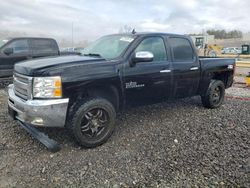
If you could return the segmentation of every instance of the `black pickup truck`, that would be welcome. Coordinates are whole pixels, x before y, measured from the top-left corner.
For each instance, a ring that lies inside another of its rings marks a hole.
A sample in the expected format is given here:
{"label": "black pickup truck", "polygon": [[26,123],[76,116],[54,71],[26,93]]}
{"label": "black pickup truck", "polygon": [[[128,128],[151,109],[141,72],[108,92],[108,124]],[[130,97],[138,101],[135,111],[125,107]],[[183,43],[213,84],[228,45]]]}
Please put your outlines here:
{"label": "black pickup truck", "polygon": [[0,78],[6,77],[10,77],[14,74],[13,73],[14,64],[21,61],[36,58],[48,56],[54,56],[59,55],[59,48],[56,41],[54,39],[46,38],[15,38],[10,40],[4,45],[0,48]]}
{"label": "black pickup truck", "polygon": [[27,37],[25,38],[14,38],[10,40],[0,48],[0,81],[2,79],[1,78],[12,77],[13,73],[14,64],[21,61],[26,60],[43,57],[51,56],[66,55],[70,55],[74,53],[60,52],[59,49],[57,42],[53,39],[49,38],[35,38]]}
{"label": "black pickup truck", "polygon": [[114,130],[116,114],[121,111],[127,106],[135,106],[139,104],[146,104],[164,101],[172,99],[196,96],[201,96],[202,104],[208,108],[216,108],[222,105],[226,88],[232,86],[236,60],[223,58],[199,58],[192,42],[188,36],[162,33],[138,33],[134,34],[121,34],[104,36],[86,48],[81,56],[73,56],[55,57],[32,60],[16,64],[14,70],[14,84],[8,87],[9,98],[8,102],[10,115],[15,119],[30,126],[51,127],[67,127],[80,145],[87,147],[94,147],[106,142]]}

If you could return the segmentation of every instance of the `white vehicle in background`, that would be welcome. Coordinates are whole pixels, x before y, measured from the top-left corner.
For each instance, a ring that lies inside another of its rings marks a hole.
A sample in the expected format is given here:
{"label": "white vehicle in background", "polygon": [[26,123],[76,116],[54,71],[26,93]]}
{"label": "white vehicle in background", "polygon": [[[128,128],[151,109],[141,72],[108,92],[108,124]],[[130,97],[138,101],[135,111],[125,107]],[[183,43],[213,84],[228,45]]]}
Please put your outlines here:
{"label": "white vehicle in background", "polygon": [[59,51],[66,52],[74,52],[75,50],[75,48],[73,47],[67,47],[63,48]]}
{"label": "white vehicle in background", "polygon": [[73,54],[80,55],[81,51],[85,48],[81,47],[64,47],[66,48],[61,48],[60,52],[63,53],[69,54]]}
{"label": "white vehicle in background", "polygon": [[7,44],[8,40],[0,40],[0,47],[2,47],[6,42]]}
{"label": "white vehicle in background", "polygon": [[237,47],[224,47],[226,48],[222,48],[221,51],[222,54],[241,54],[242,52],[241,48]]}

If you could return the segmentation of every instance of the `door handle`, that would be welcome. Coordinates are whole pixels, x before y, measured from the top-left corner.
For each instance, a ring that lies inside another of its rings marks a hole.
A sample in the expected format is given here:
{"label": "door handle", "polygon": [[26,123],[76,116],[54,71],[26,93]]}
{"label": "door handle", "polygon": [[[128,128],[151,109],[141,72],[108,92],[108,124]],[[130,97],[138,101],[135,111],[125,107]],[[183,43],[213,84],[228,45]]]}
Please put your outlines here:
{"label": "door handle", "polygon": [[189,69],[192,70],[190,71],[197,70],[199,69],[199,67],[193,67]]}
{"label": "door handle", "polygon": [[160,73],[170,73],[172,71],[170,70],[161,70]]}

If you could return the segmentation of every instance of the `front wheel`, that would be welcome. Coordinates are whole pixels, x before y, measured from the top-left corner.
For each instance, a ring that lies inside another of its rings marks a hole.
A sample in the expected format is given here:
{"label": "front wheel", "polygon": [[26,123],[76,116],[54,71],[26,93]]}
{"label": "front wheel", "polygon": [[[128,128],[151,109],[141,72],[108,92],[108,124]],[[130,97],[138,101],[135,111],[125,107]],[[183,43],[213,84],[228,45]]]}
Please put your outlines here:
{"label": "front wheel", "polygon": [[71,111],[72,117],[69,121],[67,126],[72,132],[74,137],[79,144],[79,145],[90,148],[98,146],[106,142],[111,135],[114,129],[115,125],[115,121],[116,113],[114,108],[112,104],[108,100],[101,98],[93,98],[82,101],[78,101],[73,110]]}
{"label": "front wheel", "polygon": [[225,86],[223,82],[219,80],[212,80],[205,95],[206,96],[201,96],[203,106],[207,108],[217,108],[221,106],[224,100],[225,92]]}

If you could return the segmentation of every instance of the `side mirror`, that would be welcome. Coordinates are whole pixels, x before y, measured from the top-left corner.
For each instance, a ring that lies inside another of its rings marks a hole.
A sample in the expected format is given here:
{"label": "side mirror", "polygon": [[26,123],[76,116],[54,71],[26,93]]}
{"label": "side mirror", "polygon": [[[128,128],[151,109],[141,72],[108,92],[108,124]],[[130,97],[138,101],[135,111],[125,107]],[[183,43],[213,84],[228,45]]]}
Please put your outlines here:
{"label": "side mirror", "polygon": [[133,63],[146,62],[152,62],[154,58],[154,57],[153,53],[152,53],[148,51],[139,51],[138,53],[137,51],[132,59]]}
{"label": "side mirror", "polygon": [[13,48],[6,48],[6,50],[5,48],[3,52],[7,55],[13,54],[14,51]]}

